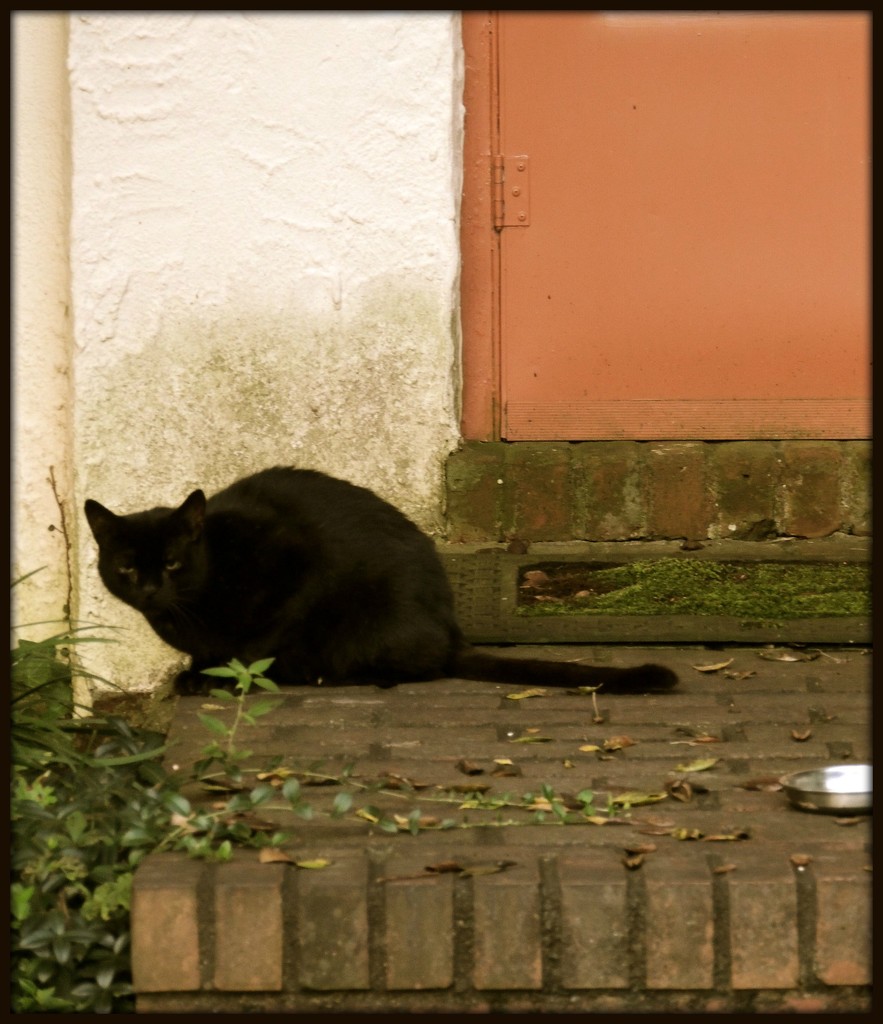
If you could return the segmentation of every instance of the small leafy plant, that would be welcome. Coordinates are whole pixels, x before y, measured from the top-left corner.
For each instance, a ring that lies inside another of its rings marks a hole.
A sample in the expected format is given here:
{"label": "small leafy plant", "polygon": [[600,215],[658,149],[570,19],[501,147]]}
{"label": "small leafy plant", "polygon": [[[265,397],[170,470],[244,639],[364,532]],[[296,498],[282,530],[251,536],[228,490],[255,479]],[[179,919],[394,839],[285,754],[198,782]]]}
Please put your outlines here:
{"label": "small leafy plant", "polygon": [[[165,849],[183,850],[195,856],[229,859],[234,845],[279,845],[285,834],[250,823],[245,813],[273,795],[272,787],[261,785],[233,796],[217,810],[194,809],[180,791],[178,780],[162,769],[162,736],[132,729],[120,718],[75,717],[71,693],[73,674],[87,674],[71,665],[70,650],[77,644],[98,640],[79,631],[64,631],[39,642],[20,640],[11,655],[12,737],[11,809],[12,825],[12,1008],[14,1012],[125,1012],[134,1009],[130,961],[130,904],[134,871],[147,854]],[[253,684],[268,690],[276,687],[262,676],[268,661],[247,669],[237,663],[212,673],[237,676],[239,697],[217,690],[237,706],[234,722],[208,746],[206,759],[236,773],[238,764],[249,752],[235,748],[236,729],[271,709],[245,705],[244,698]],[[290,785],[285,796],[298,796]]]}

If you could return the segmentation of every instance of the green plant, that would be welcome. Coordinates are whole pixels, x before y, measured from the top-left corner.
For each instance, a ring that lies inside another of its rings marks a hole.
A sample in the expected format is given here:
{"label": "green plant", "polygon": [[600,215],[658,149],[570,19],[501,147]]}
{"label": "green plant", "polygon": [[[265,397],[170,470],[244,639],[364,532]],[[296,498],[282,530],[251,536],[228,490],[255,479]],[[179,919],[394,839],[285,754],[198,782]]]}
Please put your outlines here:
{"label": "green plant", "polygon": [[[186,850],[190,855],[228,859],[234,844],[264,845],[282,842],[284,834],[249,821],[245,813],[272,796],[272,788],[259,785],[246,793],[236,793],[212,811],[193,807],[180,792],[178,781],[161,768],[162,736],[132,729],[119,718],[76,717],[71,696],[72,675],[86,673],[72,664],[69,652],[74,645],[100,639],[72,629],[36,642],[21,640],[11,653],[12,737],[11,809],[12,815],[12,1005],[14,1012],[123,1012],[133,1009],[130,961],[130,901],[134,871],[147,854],[164,849]],[[252,673],[239,666],[240,697],[226,694],[236,707],[235,719],[221,744],[210,744],[208,758],[233,771],[248,753],[234,747],[236,729],[270,709],[243,705],[251,685],[275,688],[261,673],[268,663],[253,666]],[[233,666],[212,671],[217,675],[236,674]],[[285,795],[297,796],[290,785]]]}

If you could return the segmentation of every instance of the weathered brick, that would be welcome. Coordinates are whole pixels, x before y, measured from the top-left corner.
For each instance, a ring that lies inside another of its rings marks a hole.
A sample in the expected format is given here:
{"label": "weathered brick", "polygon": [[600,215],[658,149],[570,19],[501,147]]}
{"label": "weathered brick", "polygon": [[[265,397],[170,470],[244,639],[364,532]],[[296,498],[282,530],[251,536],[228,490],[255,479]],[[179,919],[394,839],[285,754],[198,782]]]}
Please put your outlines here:
{"label": "weathered brick", "polygon": [[827,536],[841,528],[840,497],[840,479],[841,455],[840,442],[828,441],[790,441],[782,444],[783,468],[782,484],[780,490],[780,509],[778,517],[784,534],[812,539]]}
{"label": "weathered brick", "polygon": [[329,991],[366,989],[370,988],[368,949],[367,866],[364,857],[343,857],[321,870],[304,870],[297,873],[297,907],[298,929],[296,958],[297,978],[304,988]]}
{"label": "weathered brick", "polygon": [[834,855],[818,855],[813,858],[812,868],[816,881],[817,914],[815,958],[815,972],[820,981],[828,985],[866,985],[871,983],[872,892],[869,855],[856,851],[841,851]]}
{"label": "weathered brick", "polygon": [[473,880],[474,944],[473,983],[477,990],[538,989],[542,987],[542,959],[539,878],[535,862],[531,867],[518,866],[502,873],[475,876]]}
{"label": "weathered brick", "polygon": [[691,856],[664,860],[655,856],[648,856],[643,866],[646,896],[645,922],[646,964],[646,984],[649,989],[704,989],[713,987],[714,951],[714,922],[711,877],[705,863]]}
{"label": "weathered brick", "polygon": [[184,854],[168,853],[148,856],[135,872],[131,908],[133,986],[137,992],[176,992],[197,990],[200,986],[200,951],[197,890],[204,865]]}
{"label": "weathered brick", "polygon": [[502,541],[502,481],[504,477],[504,455],[506,447],[503,443],[483,442],[465,442],[461,450],[454,453],[447,459],[447,507],[448,537],[452,542]]}
{"label": "weathered brick", "polygon": [[646,507],[641,482],[641,444],[629,441],[585,442],[574,446],[571,453],[572,463],[575,538],[596,541],[615,541],[639,538],[646,535]]}
{"label": "weathered brick", "polygon": [[707,537],[712,516],[712,500],[706,485],[706,445],[700,442],[673,442],[669,443],[655,443],[649,446],[645,457],[646,477],[646,491],[649,503],[648,532],[653,537],[663,539],[699,539]]}
{"label": "weathered brick", "polygon": [[[453,984],[454,963],[453,882],[452,874],[445,874],[428,878],[402,878],[384,884],[386,911],[386,985],[392,990],[447,988]],[[390,876],[420,874],[422,862],[401,862],[394,860],[388,864],[386,872]]]}
{"label": "weathered brick", "polygon": [[564,989],[627,988],[630,982],[628,919],[627,914],[627,883],[624,870],[609,850],[600,850],[584,856],[563,855],[558,860],[558,873],[561,889],[561,921],[562,925],[561,984]]}
{"label": "weathered brick", "polygon": [[282,888],[285,866],[260,864],[253,856],[241,853],[237,860],[217,866],[215,886],[215,951],[214,984],[217,989],[228,991],[278,991],[282,989],[283,977],[282,957],[283,945]]}
{"label": "weathered brick", "polygon": [[870,536],[872,532],[872,449],[870,441],[849,441],[842,444],[841,489],[841,498],[843,529],[847,532],[861,536]]}
{"label": "weathered brick", "polygon": [[507,446],[505,469],[503,525],[504,534],[516,536],[529,541],[551,541],[572,539],[573,531],[571,520],[572,502],[570,468],[570,446],[539,443],[521,443]]}
{"label": "weathered brick", "polygon": [[730,918],[731,984],[735,990],[794,988],[798,982],[797,893],[791,865],[785,858],[777,859],[741,850],[729,852],[728,860],[735,862],[738,868],[726,875],[729,892]]}
{"label": "weathered brick", "polygon": [[776,532],[776,501],[780,472],[780,459],[774,443],[766,441],[739,441],[710,446],[707,450],[712,485],[717,501],[713,534],[721,538],[763,540]]}

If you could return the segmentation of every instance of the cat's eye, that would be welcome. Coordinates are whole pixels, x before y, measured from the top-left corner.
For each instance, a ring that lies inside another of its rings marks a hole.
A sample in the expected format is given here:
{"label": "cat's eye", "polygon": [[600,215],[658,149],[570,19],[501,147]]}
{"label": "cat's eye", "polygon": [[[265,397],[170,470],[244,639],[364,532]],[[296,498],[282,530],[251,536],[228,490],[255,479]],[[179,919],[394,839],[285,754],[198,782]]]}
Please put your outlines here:
{"label": "cat's eye", "polygon": [[134,580],[137,575],[136,571],[134,568],[127,566],[120,566],[117,570],[118,574],[130,580]]}
{"label": "cat's eye", "polygon": [[182,563],[178,560],[171,559],[166,561],[164,567],[167,572],[173,573],[181,569]]}

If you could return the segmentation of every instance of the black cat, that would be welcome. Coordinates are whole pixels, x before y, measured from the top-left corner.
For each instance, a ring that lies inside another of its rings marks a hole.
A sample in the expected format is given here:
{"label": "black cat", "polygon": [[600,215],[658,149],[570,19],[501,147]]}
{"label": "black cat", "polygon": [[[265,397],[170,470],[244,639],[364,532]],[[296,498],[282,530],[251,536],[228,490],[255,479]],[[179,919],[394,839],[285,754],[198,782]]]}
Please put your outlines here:
{"label": "black cat", "polygon": [[433,542],[398,510],[368,490],[315,471],[278,467],[241,479],[207,500],[201,490],[194,491],[178,509],[156,508],[128,515],[116,515],[91,499],[84,509],[99,548],[99,574],[110,592],[142,613],[156,633],[171,646],[192,656],[191,668],[176,679],[178,693],[202,692],[219,683],[200,674],[201,669],[225,664],[234,657],[246,664],[274,656],[270,677],[279,684],[370,683],[386,686],[402,681],[431,680],[445,677],[552,686],[604,685],[606,690],[640,692],[670,688],[678,681],[672,670],[653,664],[628,669],[495,657],[466,644],[456,621],[451,589]]}

